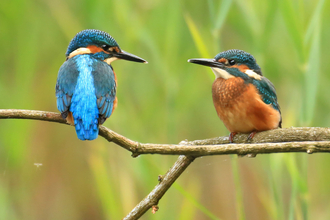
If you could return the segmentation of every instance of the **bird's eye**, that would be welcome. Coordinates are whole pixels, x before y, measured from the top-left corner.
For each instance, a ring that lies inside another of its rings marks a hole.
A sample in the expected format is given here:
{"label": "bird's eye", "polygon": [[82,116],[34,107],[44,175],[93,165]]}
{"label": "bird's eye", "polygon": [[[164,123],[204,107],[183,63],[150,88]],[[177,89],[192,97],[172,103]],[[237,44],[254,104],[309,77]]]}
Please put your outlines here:
{"label": "bird's eye", "polygon": [[101,48],[106,51],[111,47],[107,45],[102,45]]}
{"label": "bird's eye", "polygon": [[228,61],[230,65],[235,65],[236,63],[237,62],[233,59],[231,59],[229,60]]}

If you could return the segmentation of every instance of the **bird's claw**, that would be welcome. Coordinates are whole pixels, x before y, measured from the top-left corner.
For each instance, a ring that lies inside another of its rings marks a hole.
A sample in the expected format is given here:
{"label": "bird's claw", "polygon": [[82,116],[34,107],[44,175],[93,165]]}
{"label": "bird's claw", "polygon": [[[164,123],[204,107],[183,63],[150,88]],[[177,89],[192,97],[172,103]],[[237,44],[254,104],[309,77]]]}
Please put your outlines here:
{"label": "bird's claw", "polygon": [[254,131],[250,133],[247,139],[247,141],[251,141],[254,137],[257,132],[255,131]]}
{"label": "bird's claw", "polygon": [[233,143],[233,140],[234,136],[238,133],[234,132],[231,132],[229,136],[229,142],[232,143]]}

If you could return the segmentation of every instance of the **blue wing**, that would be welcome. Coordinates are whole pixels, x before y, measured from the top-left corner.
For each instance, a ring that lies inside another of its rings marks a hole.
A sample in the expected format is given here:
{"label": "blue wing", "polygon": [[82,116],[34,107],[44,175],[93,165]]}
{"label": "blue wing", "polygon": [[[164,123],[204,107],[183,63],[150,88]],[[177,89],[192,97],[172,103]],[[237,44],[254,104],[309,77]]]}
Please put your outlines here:
{"label": "blue wing", "polygon": [[92,73],[94,80],[95,93],[97,98],[97,106],[99,110],[100,117],[99,120],[100,124],[104,124],[102,123],[112,114],[113,110],[114,101],[116,97],[116,85],[115,76],[112,67],[106,63],[102,61],[98,61],[100,62],[95,62],[93,65],[93,71]]}
{"label": "blue wing", "polygon": [[76,67],[75,61],[73,59],[69,59],[62,65],[59,71],[56,86],[57,107],[58,109],[61,113],[63,118],[66,118],[68,113],[69,108],[71,104],[71,99],[73,95],[76,86],[79,73]]}
{"label": "blue wing", "polygon": [[[261,80],[259,80],[253,79],[252,84],[255,85],[258,90],[260,95],[261,95],[263,102],[265,102],[267,104],[271,104],[273,108],[277,110],[281,115],[280,107],[277,101],[277,97],[275,88],[273,84],[265,77],[262,77]],[[281,127],[282,119],[282,117],[279,124],[279,127]]]}
{"label": "blue wing", "polygon": [[[95,90],[95,94],[97,98],[97,106],[99,110],[100,118],[100,125],[104,122],[106,118],[110,117],[111,113],[112,113],[114,101],[116,96],[116,85],[114,73],[111,66],[106,63],[102,61],[97,61],[93,63],[93,69],[92,73],[94,81]],[[59,71],[56,86],[57,108],[61,112],[63,117],[66,118],[71,104],[71,100],[76,86],[79,73],[76,64],[75,59],[69,59],[62,65]]]}

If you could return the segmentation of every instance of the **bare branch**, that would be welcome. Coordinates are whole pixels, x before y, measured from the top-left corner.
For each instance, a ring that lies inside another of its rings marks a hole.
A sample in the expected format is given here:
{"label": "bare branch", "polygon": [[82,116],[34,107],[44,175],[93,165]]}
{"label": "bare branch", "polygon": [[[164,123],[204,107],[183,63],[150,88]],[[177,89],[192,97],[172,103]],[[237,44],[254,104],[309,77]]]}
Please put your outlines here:
{"label": "bare branch", "polygon": [[[203,140],[190,141],[181,141],[182,146],[178,145],[171,145],[170,151],[174,152],[178,151],[189,154],[193,152],[193,150],[204,155],[221,154],[256,155],[256,153],[268,153],[291,152],[306,152],[310,154],[316,152],[330,152],[330,130],[326,128],[292,128],[288,129],[279,129],[260,133],[254,137],[253,142],[258,142],[261,144],[226,144],[229,142],[228,137],[221,137]],[[145,212],[151,208],[154,214],[153,206],[158,205],[159,201],[167,190],[169,189],[174,182],[194,160],[198,155],[194,156],[180,156],[171,169],[161,178],[162,180],[147,197],[138,204],[123,220],[132,220],[139,219]],[[248,135],[242,134],[235,137],[235,142],[245,142]],[[293,140],[296,142],[272,143],[262,144],[265,142],[270,142],[275,140],[280,141],[286,141]],[[148,145],[153,148],[149,150],[154,152],[156,146]],[[299,142],[297,141],[314,140],[312,141]],[[188,147],[190,149],[184,149]],[[177,172],[172,172],[174,170]]]}
{"label": "bare branch", "polygon": [[[155,154],[178,155],[188,155],[196,157],[211,155],[236,154],[240,155],[251,154],[279,153],[286,152],[306,152],[310,153],[323,152],[330,152],[330,128],[291,128],[279,129],[262,132],[256,134],[252,142],[246,143],[247,134],[242,134],[236,135],[234,140],[235,144],[229,144],[228,137],[220,137],[211,139],[191,141],[192,142],[184,141],[177,145],[140,143],[131,140],[103,126],[100,126],[100,135],[110,142],[113,142],[131,152],[135,156],[142,154]],[[66,121],[57,113],[40,111],[22,110],[9,109],[7,110],[0,110],[0,118],[15,118],[41,120],[62,123],[66,124]]]}
{"label": "bare branch", "polygon": [[[99,135],[103,137],[110,142],[113,142],[131,152],[133,157],[143,154],[156,154],[179,155],[186,155],[180,156],[173,166],[165,175],[161,177],[158,185],[151,191],[149,195],[138,204],[124,219],[137,219],[143,215],[148,209],[153,208],[153,213],[158,210],[158,202],[175,181],[194,160],[195,158],[208,155],[236,154],[241,155],[252,155],[270,153],[293,152],[305,152],[309,153],[324,152],[330,152],[330,128],[289,128],[273,130],[257,133],[251,142],[246,143],[248,135],[244,134],[236,135],[234,140],[235,144],[229,144],[228,137],[220,137],[202,140],[189,141],[182,141],[179,145],[159,144],[144,144],[133,141],[112,131],[104,126],[100,126],[100,130]],[[16,118],[17,119],[28,119],[41,120],[61,123],[66,124],[66,120],[62,118],[60,114],[51,112],[24,110],[9,109],[5,110],[0,110],[0,119]]]}
{"label": "bare branch", "polygon": [[[69,125],[71,125],[66,122],[66,120],[61,117],[61,114],[52,112],[41,111],[31,110],[7,109],[0,109],[0,119],[27,119],[47,121],[60,123]],[[110,142],[113,142],[134,153],[135,149],[139,146],[139,143],[133,141],[110,130],[103,126],[100,126],[100,130],[99,135],[103,137]]]}
{"label": "bare branch", "polygon": [[0,109],[0,119],[26,119],[41,120],[45,121],[56,122],[66,124],[66,120],[62,118],[60,114],[58,113],[42,111],[32,110],[9,109]]}
{"label": "bare branch", "polygon": [[166,192],[176,180],[184,171],[194,160],[196,158],[189,156],[180,156],[178,159],[166,174],[160,178],[159,177],[160,182],[159,183],[149,194],[149,195],[142,200],[124,219],[125,220],[133,220],[138,219],[147,211],[154,206],[156,206],[160,200]]}

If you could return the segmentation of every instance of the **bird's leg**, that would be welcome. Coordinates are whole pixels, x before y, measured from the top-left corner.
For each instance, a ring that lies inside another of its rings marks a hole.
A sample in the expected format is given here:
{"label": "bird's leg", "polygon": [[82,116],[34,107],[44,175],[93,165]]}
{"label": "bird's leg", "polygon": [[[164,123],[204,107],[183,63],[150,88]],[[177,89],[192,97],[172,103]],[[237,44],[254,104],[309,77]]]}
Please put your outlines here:
{"label": "bird's leg", "polygon": [[100,126],[101,125],[106,121],[106,118],[100,115],[98,121]]}
{"label": "bird's leg", "polygon": [[62,118],[65,119],[68,117],[68,113],[70,112],[67,111],[65,111],[61,113]]}
{"label": "bird's leg", "polygon": [[230,143],[233,143],[233,140],[234,136],[238,133],[236,132],[231,132],[229,136],[229,139]]}
{"label": "bird's leg", "polygon": [[247,139],[247,141],[248,141],[252,140],[255,135],[257,132],[258,131],[254,131],[250,133]]}

